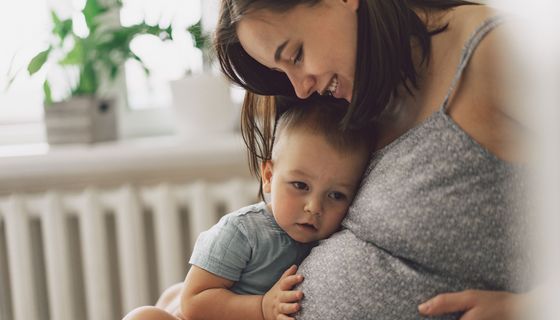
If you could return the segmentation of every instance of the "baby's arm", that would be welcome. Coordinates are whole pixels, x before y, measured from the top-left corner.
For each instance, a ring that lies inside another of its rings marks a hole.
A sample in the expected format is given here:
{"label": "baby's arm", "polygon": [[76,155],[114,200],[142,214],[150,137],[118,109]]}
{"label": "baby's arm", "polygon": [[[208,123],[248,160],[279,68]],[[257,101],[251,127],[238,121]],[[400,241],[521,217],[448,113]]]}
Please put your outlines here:
{"label": "baby's arm", "polygon": [[190,320],[201,319],[245,319],[249,320],[253,319],[260,320],[264,319],[261,310],[261,306],[262,296],[256,295],[238,295],[228,290],[233,286],[234,282],[230,280],[217,276],[203,269],[193,265],[190,269],[185,279],[184,287],[181,293],[181,311],[185,318]]}
{"label": "baby's arm", "polygon": [[[296,312],[299,308],[298,302],[303,295],[300,291],[289,291],[304,278],[300,275],[295,275],[296,266],[289,268],[278,281],[264,296],[258,295],[239,295],[228,290],[234,285],[233,281],[220,277],[193,265],[185,278],[184,287],[181,294],[181,313],[188,320],[205,319],[255,319],[259,320],[266,319],[277,319],[278,314],[288,314]],[[282,319],[292,319],[286,316]]]}

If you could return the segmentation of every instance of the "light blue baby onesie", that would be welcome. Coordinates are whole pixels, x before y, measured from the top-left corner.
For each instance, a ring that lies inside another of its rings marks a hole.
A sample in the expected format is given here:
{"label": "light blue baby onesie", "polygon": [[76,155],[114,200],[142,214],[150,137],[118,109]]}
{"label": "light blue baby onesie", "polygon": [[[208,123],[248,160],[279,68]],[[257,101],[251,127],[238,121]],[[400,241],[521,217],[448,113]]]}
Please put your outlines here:
{"label": "light blue baby onesie", "polygon": [[265,203],[261,202],[238,210],[222,217],[219,222],[208,230],[200,234],[196,243],[189,263],[216,275],[236,282],[230,290],[239,294],[264,294],[273,286],[287,268],[294,264],[299,265],[308,254],[315,243],[307,244],[299,243],[289,237],[287,233],[280,228]]}

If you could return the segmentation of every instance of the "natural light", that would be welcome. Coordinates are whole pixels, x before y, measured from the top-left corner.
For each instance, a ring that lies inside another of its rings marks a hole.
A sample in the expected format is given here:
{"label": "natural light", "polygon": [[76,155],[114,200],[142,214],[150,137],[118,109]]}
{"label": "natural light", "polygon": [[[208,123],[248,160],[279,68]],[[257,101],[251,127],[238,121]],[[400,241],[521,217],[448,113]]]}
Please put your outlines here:
{"label": "natural light", "polygon": [[167,82],[181,78],[189,71],[199,71],[202,67],[202,55],[200,51],[193,47],[190,35],[186,29],[200,19],[200,2],[171,0],[160,1],[126,0],[122,9],[120,17],[122,25],[126,26],[139,23],[143,20],[150,24],[158,24],[162,26],[172,25],[174,30],[174,41],[165,43],[153,36],[141,36],[136,38],[131,45],[135,53],[141,57],[151,71],[150,77],[147,76],[137,61],[129,61],[126,66],[126,83],[128,91],[129,106],[133,109],[138,109],[158,107],[167,107],[171,105],[171,93]]}
{"label": "natural light", "polygon": [[[19,1],[1,2],[0,7],[0,33],[3,43],[0,53],[0,85],[2,89],[0,96],[0,125],[21,122],[27,122],[40,121],[42,114],[42,75],[31,78],[27,75],[26,65],[33,55],[46,47],[48,36],[47,28],[49,16],[45,0],[23,0]],[[10,81],[17,74],[9,89],[7,87]],[[29,10],[32,6],[34,10]]]}
{"label": "natural light", "polygon": [[[0,36],[3,40],[3,48],[0,52],[0,129],[0,145],[4,145],[41,142],[45,140],[42,119],[43,113],[43,84],[47,71],[42,71],[29,78],[27,65],[33,56],[48,47],[51,23],[49,11],[53,9],[62,17],[72,16],[75,31],[79,34],[88,32],[83,17],[79,12],[85,0],[53,0],[21,0],[0,3]],[[191,71],[199,71],[202,67],[202,53],[192,45],[192,39],[185,29],[199,20],[201,15],[201,5],[199,1],[166,0],[162,1],[138,0],[125,0],[120,15],[122,25],[132,25],[144,20],[151,25],[158,24],[165,27],[171,24],[174,29],[174,42],[165,43],[153,36],[139,36],[131,44],[132,50],[143,59],[151,72],[148,78],[139,63],[130,60],[125,66],[125,83],[121,87],[127,91],[128,108],[134,110],[169,107],[172,103],[169,82],[179,78]],[[60,99],[64,97],[64,91],[69,85],[68,77],[49,65],[48,76],[50,81],[56,82],[58,87],[63,87],[62,91],[53,91],[53,97]]]}

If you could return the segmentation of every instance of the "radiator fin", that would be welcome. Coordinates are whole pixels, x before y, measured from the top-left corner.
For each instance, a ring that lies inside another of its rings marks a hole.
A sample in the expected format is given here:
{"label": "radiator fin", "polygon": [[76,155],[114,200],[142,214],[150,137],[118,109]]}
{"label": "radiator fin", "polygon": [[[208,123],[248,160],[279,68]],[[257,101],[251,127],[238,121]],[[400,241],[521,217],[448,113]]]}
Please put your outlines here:
{"label": "radiator fin", "polygon": [[20,193],[0,198],[0,295],[0,319],[27,320],[118,319],[135,307],[154,303],[161,292],[172,284],[183,280],[188,270],[188,259],[197,236],[216,222],[223,214],[255,202],[257,186],[253,181],[241,180],[209,182],[201,180],[182,184],[161,183],[154,186],[123,185],[117,188],[89,188],[77,190],[52,190],[37,194]]}

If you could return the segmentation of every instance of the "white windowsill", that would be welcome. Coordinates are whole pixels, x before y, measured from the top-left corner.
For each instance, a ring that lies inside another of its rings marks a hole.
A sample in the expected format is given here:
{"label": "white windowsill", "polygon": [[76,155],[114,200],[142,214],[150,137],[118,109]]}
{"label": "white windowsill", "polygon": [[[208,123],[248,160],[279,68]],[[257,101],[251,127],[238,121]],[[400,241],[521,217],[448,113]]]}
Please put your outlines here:
{"label": "white windowsill", "polygon": [[88,145],[71,145],[50,147],[46,144],[38,144],[22,146],[8,146],[0,148],[0,195],[23,191],[30,192],[56,188],[70,188],[90,186],[116,185],[126,183],[156,183],[164,181],[178,181],[203,179],[208,180],[216,180],[231,177],[249,177],[247,166],[245,147],[239,134],[233,133],[184,139],[172,136],[138,139]]}

